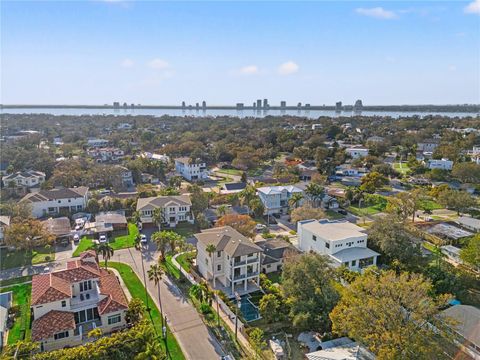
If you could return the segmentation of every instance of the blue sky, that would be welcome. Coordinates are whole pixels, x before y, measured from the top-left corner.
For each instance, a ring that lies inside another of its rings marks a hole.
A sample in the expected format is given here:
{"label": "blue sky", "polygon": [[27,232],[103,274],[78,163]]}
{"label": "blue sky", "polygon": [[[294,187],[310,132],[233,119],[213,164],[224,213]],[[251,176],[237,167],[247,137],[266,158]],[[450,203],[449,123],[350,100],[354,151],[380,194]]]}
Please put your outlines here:
{"label": "blue sky", "polygon": [[480,103],[480,0],[448,2],[444,1],[412,2],[393,1],[375,2],[320,1],[316,2],[222,2],[86,1],[19,2],[1,1],[1,104],[102,104],[116,101],[146,104],[179,104],[182,100],[193,103],[205,100],[210,104],[252,103],[256,98],[268,98],[274,105],[285,99],[289,103],[331,104],[340,100],[349,105],[359,98],[366,104]]}

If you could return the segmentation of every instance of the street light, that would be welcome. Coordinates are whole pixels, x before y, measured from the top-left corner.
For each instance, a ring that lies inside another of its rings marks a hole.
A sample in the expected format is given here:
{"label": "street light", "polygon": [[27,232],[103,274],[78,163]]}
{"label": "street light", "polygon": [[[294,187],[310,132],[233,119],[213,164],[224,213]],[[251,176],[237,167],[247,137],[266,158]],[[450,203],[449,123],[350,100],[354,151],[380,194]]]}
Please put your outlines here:
{"label": "street light", "polygon": [[235,318],[235,339],[237,340],[238,322],[238,309],[242,308],[241,307],[241,299],[240,295],[236,292],[234,294],[237,301],[237,305],[235,309],[236,309]]}

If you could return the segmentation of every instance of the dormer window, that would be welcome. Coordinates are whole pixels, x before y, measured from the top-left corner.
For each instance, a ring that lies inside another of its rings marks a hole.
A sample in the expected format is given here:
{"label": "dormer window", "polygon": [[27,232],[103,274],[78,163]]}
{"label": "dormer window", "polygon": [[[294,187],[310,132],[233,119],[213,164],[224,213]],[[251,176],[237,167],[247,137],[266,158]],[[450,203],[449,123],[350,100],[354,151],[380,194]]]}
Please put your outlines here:
{"label": "dormer window", "polygon": [[91,280],[87,280],[87,281],[80,282],[80,292],[82,292],[87,291],[92,289],[92,282]]}

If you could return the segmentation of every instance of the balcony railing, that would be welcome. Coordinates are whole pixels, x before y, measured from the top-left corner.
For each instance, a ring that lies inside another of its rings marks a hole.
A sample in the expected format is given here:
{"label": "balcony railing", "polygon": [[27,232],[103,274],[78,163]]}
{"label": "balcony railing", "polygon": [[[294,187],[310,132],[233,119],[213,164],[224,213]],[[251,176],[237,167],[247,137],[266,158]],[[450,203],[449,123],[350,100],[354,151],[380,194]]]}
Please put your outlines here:
{"label": "balcony railing", "polygon": [[259,275],[259,272],[257,271],[255,272],[250,272],[243,274],[237,275],[235,276],[234,274],[233,280],[239,280]]}
{"label": "balcony railing", "polygon": [[257,257],[253,257],[255,258],[247,258],[247,260],[239,261],[234,261],[233,264],[234,267],[240,266],[248,264],[255,263],[259,261],[259,258]]}

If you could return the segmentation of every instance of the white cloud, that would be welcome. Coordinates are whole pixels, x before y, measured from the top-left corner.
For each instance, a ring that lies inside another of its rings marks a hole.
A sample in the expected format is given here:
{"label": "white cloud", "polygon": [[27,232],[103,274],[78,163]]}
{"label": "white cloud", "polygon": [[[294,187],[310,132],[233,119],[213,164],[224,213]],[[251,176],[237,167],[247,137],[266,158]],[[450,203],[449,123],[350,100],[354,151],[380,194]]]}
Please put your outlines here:
{"label": "white cloud", "polygon": [[258,74],[259,72],[259,68],[255,65],[247,65],[249,66],[245,66],[241,68],[240,69],[240,73],[245,75],[249,75]]}
{"label": "white cloud", "polygon": [[120,65],[125,68],[130,68],[134,66],[134,61],[128,58],[124,58],[126,59],[123,59]]}
{"label": "white cloud", "polygon": [[162,59],[158,58],[155,58],[148,63],[148,66],[153,69],[161,70],[166,69],[170,67],[170,64],[166,61]]}
{"label": "white cloud", "polygon": [[469,4],[464,8],[464,12],[467,13],[472,14],[476,14],[480,15],[480,0],[475,0]]}
{"label": "white cloud", "polygon": [[279,66],[278,69],[278,73],[281,75],[289,75],[298,72],[299,68],[299,67],[295,62],[291,61],[287,61]]}
{"label": "white cloud", "polygon": [[374,8],[358,8],[355,10],[358,14],[370,17],[381,19],[393,19],[397,18],[397,16],[395,12],[388,10],[386,10],[381,7],[376,7]]}

